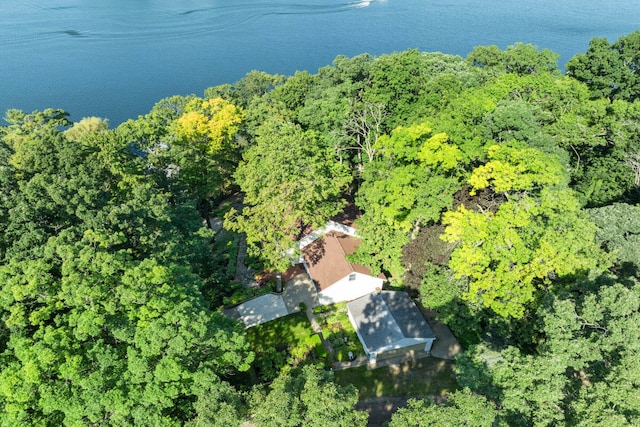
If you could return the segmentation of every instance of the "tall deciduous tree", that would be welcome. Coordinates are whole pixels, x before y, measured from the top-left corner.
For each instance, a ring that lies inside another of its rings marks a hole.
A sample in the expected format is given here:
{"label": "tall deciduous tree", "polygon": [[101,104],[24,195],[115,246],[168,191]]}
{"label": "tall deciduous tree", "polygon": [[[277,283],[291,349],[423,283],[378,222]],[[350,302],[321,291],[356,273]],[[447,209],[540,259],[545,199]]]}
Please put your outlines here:
{"label": "tall deciduous tree", "polygon": [[631,264],[628,266],[637,271],[640,267],[640,252],[638,249],[640,246],[640,207],[621,203],[616,203],[611,205],[587,210],[589,216],[599,228],[596,237],[609,252],[613,253],[618,265]]}
{"label": "tall deciduous tree", "polygon": [[242,78],[233,84],[225,84],[209,88],[205,90],[205,98],[223,98],[243,108],[247,108],[253,100],[264,95],[276,87],[284,83],[285,77],[277,74],[271,75],[265,72],[256,70],[251,70]]}
{"label": "tall deciduous tree", "polygon": [[105,131],[109,129],[108,120],[97,117],[84,117],[65,132],[65,136],[72,141],[80,141],[85,138],[88,138],[92,134]]}
{"label": "tall deciduous tree", "polygon": [[237,393],[219,378],[248,367],[252,357],[237,324],[209,311],[200,293],[203,277],[199,276],[198,253],[206,253],[207,239],[195,212],[169,202],[169,198],[150,179],[125,141],[105,130],[88,139],[69,140],[59,128],[58,115],[45,114],[13,115],[16,119],[4,135],[10,153],[0,157],[0,193],[9,210],[1,216],[0,239],[0,316],[2,320],[0,353],[0,423],[4,425],[177,425],[204,416],[216,407],[235,417]]}
{"label": "tall deciduous tree", "polygon": [[473,50],[467,57],[467,61],[474,66],[491,69],[495,69],[498,73],[503,72],[523,75],[537,73],[554,72],[558,71],[557,66],[558,54],[547,49],[540,49],[536,46],[519,42],[509,46],[503,51],[494,45],[490,46],[476,46]]}
{"label": "tall deciduous tree", "polygon": [[420,52],[416,50],[409,50],[376,57],[368,69],[368,85],[362,96],[363,101],[370,104],[382,104],[388,113],[386,133],[396,127],[421,122],[427,114],[437,111],[458,95],[458,90],[476,85],[476,81],[469,67],[461,57],[439,53]]}
{"label": "tall deciduous tree", "polygon": [[175,129],[176,135],[193,144],[204,144],[207,154],[215,154],[221,151],[224,145],[230,143],[233,137],[238,130],[240,124],[243,120],[243,113],[241,109],[221,98],[202,99],[194,98],[185,107],[185,112],[175,121]]}
{"label": "tall deciduous tree", "polygon": [[515,192],[519,194],[539,190],[544,187],[556,187],[567,184],[563,166],[557,159],[552,156],[546,155],[539,150],[516,145],[514,146],[495,145],[488,147],[487,152],[488,162],[474,169],[468,180],[472,187],[472,196],[476,191],[490,187],[495,192],[504,194],[508,197]]}
{"label": "tall deciduous tree", "polygon": [[465,297],[473,303],[490,308],[501,316],[519,318],[525,315],[529,304],[536,300],[538,290],[547,289],[556,278],[587,271],[598,266],[604,258],[595,241],[596,228],[581,210],[580,205],[572,191],[561,186],[551,187],[563,182],[563,169],[554,157],[532,149],[516,150],[490,149],[490,162],[475,169],[469,180],[476,190],[491,185],[494,190],[511,194],[510,199],[501,205],[496,212],[475,212],[460,206],[456,211],[444,213],[443,222],[447,227],[442,237],[446,241],[460,243],[452,255],[449,265],[458,277],[470,277],[469,290]]}
{"label": "tall deciduous tree", "polygon": [[221,98],[202,99],[194,96],[185,97],[175,96],[160,101],[154,106],[150,113],[133,121],[124,122],[117,130],[118,134],[129,142],[131,151],[137,154],[145,161],[148,171],[152,173],[158,185],[170,192],[175,202],[181,204],[187,202],[196,203],[203,219],[208,217],[210,208],[209,203],[211,198],[217,197],[231,185],[233,169],[239,160],[239,148],[236,143],[235,136],[244,120],[244,110]]}
{"label": "tall deciduous tree", "polygon": [[369,162],[373,162],[376,153],[375,146],[384,129],[385,107],[381,104],[365,104],[352,108],[344,124],[344,128],[347,138],[351,137],[355,143],[345,149],[356,151],[358,158],[365,157]]}
{"label": "tall deciduous tree", "polygon": [[165,153],[176,167],[175,174],[178,181],[187,193],[199,202],[203,216],[207,217],[208,199],[216,196],[229,185],[232,172],[237,160],[236,150],[234,146],[234,137],[244,119],[244,113],[242,109],[221,98],[202,99],[194,98],[186,104],[184,113],[171,124],[173,140],[169,142],[169,150]]}
{"label": "tall deciduous tree", "polygon": [[274,269],[285,270],[290,262],[286,254],[294,245],[304,227],[310,225],[314,227],[322,226],[332,216],[339,212],[344,203],[341,196],[352,179],[345,165],[337,161],[331,148],[319,141],[315,133],[302,131],[298,126],[287,122],[271,121],[261,127],[255,144],[244,153],[243,158],[235,173],[236,180],[245,195],[244,202],[247,206],[239,213],[233,210],[227,215],[225,223],[228,228],[245,233],[253,253],[261,257]]}
{"label": "tall deciduous tree", "polygon": [[312,366],[305,366],[298,372],[293,372],[285,374],[273,381],[266,396],[260,395],[254,396],[255,401],[252,421],[259,426],[270,427],[296,427],[300,426],[325,427],[337,427],[366,426],[367,414],[353,409],[358,399],[357,391],[353,386],[345,387],[334,384],[331,373]]}
{"label": "tall deciduous tree", "polygon": [[420,227],[439,220],[441,212],[450,207],[453,202],[453,195],[460,186],[456,170],[459,165],[460,153],[456,146],[448,143],[446,134],[434,134],[431,128],[424,123],[406,127],[400,127],[394,130],[391,135],[381,136],[374,148],[378,151],[378,159],[367,167],[363,176],[364,180],[355,203],[365,212],[357,222],[362,243],[353,259],[369,266],[375,271],[385,270],[400,281],[404,271],[401,262],[402,248]]}
{"label": "tall deciduous tree", "polygon": [[532,355],[511,347],[493,355],[476,347],[459,358],[456,368],[459,382],[496,400],[501,409],[498,419],[505,425],[576,426],[609,425],[631,426],[639,423],[640,404],[637,395],[640,379],[637,355],[640,332],[640,287],[634,279],[625,279],[625,283],[618,283],[614,277],[603,276],[594,282],[588,281],[575,283],[568,292],[547,295],[539,311],[544,339]]}
{"label": "tall deciduous tree", "polygon": [[466,387],[464,390],[454,392],[447,396],[446,404],[437,405],[427,400],[409,399],[407,407],[398,410],[393,415],[388,427],[411,427],[432,426],[455,427],[459,426],[476,427],[489,427],[493,426],[498,412],[493,403],[489,401],[483,396],[474,394]]}
{"label": "tall deciduous tree", "polygon": [[595,38],[590,41],[587,53],[575,55],[567,64],[567,71],[570,76],[587,84],[591,90],[592,97],[597,98],[603,97],[612,101],[618,99],[634,101],[640,92],[640,78],[637,71],[640,66],[640,31],[636,31],[625,36],[621,36],[618,40],[611,44],[604,38]]}

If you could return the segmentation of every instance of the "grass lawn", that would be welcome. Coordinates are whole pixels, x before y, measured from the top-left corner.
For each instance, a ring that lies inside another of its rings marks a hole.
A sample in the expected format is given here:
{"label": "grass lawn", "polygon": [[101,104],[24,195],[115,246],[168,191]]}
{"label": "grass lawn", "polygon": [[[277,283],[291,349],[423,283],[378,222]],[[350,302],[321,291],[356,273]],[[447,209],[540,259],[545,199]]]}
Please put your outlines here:
{"label": "grass lawn", "polygon": [[260,354],[273,348],[280,349],[295,347],[312,339],[312,336],[317,337],[304,313],[301,312],[288,315],[250,328],[246,330],[247,337],[251,345],[252,350]]}
{"label": "grass lawn", "polygon": [[359,400],[380,397],[400,397],[429,395],[434,396],[442,395],[458,389],[453,370],[454,362],[445,360],[428,357],[393,367],[382,367],[372,370],[367,370],[366,366],[355,368],[340,370],[334,373],[335,382],[341,385],[353,384],[359,391]]}
{"label": "grass lawn", "polygon": [[313,330],[305,314],[301,313],[294,313],[250,328],[246,331],[251,350],[255,352],[256,358],[248,375],[244,381],[254,384],[258,382],[268,382],[274,379],[285,369],[289,366],[303,365],[309,363],[320,363],[324,365],[328,364],[326,352],[319,337]]}

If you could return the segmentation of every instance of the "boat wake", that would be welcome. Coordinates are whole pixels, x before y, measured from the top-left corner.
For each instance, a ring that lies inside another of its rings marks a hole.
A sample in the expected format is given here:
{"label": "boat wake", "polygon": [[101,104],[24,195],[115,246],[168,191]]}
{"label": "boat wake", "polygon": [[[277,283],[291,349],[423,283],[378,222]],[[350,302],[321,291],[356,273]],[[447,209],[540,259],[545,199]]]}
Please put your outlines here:
{"label": "boat wake", "polygon": [[[291,2],[271,3],[263,0],[238,2],[230,5],[221,5],[217,2],[202,0],[198,6],[193,8],[182,8],[178,1],[164,8],[129,4],[121,9],[93,4],[43,6],[23,1],[21,6],[31,8],[30,21],[14,24],[9,35],[0,39],[0,45],[41,41],[63,37],[70,37],[94,40],[136,40],[177,38],[188,37],[202,33],[211,33],[240,28],[252,21],[256,21],[270,16],[311,15],[344,13],[368,7],[377,0],[329,1],[315,4],[303,3],[298,0]],[[41,28],[49,28],[49,31],[37,30]]]}

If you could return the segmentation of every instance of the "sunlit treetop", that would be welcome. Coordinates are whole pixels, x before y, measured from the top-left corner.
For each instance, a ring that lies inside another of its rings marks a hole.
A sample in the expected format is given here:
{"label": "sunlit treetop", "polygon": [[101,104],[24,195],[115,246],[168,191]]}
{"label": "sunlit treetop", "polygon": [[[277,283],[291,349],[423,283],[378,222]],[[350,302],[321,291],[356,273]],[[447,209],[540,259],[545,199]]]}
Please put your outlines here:
{"label": "sunlit treetop", "polygon": [[242,109],[227,101],[221,98],[203,99],[199,98],[195,98],[188,103],[185,109],[185,113],[177,119],[175,126],[176,133],[180,136],[188,140],[197,140],[207,142],[209,155],[215,153],[221,150],[225,143],[230,142],[244,119],[244,113]]}

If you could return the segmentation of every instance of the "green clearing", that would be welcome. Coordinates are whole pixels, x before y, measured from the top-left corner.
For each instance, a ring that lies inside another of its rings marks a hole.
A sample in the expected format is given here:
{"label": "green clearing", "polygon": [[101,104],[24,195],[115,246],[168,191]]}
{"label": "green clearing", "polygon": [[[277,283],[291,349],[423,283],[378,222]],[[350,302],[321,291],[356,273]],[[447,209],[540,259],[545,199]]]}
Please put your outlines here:
{"label": "green clearing", "polygon": [[438,396],[446,394],[459,388],[456,382],[453,370],[454,362],[430,357],[393,366],[381,367],[370,371],[364,366],[336,371],[334,377],[336,383],[344,386],[350,384],[354,385],[359,391],[359,400],[378,397],[403,397],[428,395],[433,396]]}
{"label": "green clearing", "polygon": [[305,314],[300,312],[288,315],[250,328],[246,330],[247,337],[253,350],[258,353],[266,351],[272,348],[285,348],[297,346],[307,341],[312,336],[316,336]]}
{"label": "green clearing", "polygon": [[253,366],[253,382],[256,376],[263,382],[275,379],[285,367],[314,363],[328,364],[326,353],[319,337],[313,330],[305,314],[301,313],[296,313],[247,329],[247,338],[256,356]]}
{"label": "green clearing", "polygon": [[[398,365],[368,370],[365,366],[335,371],[335,382],[340,385],[353,384],[359,391],[360,400],[378,397],[400,397],[430,395],[434,396],[443,395],[458,389],[453,370],[454,362],[433,358],[426,358]],[[321,363],[328,364],[327,356],[318,336],[314,333],[308,320],[304,313],[296,313],[247,329],[247,335],[252,349],[256,354],[254,365],[254,372],[261,381],[269,381],[278,376],[280,372],[288,367],[310,363]],[[336,360],[346,360],[348,351],[353,351],[356,355],[365,354],[347,317],[345,304],[337,304],[332,306],[318,307],[314,310],[317,318],[323,329],[323,335],[331,342],[336,352]],[[344,343],[345,336],[349,337]]]}

